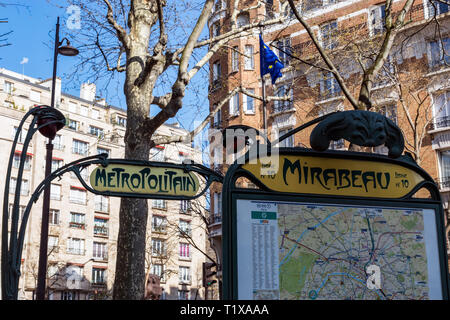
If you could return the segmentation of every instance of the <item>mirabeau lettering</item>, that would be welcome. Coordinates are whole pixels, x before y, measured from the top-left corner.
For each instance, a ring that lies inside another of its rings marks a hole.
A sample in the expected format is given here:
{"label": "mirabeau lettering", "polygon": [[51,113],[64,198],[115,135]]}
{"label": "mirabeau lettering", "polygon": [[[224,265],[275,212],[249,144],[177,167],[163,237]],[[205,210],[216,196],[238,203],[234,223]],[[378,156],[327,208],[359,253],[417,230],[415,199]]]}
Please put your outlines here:
{"label": "mirabeau lettering", "polygon": [[136,172],[131,173],[122,168],[117,167],[107,170],[104,168],[97,168],[94,179],[94,189],[100,186],[107,189],[118,189],[126,191],[144,193],[149,190],[152,193],[171,193],[175,194],[180,193],[193,192],[197,192],[197,182],[189,174],[180,175],[180,172],[168,169],[163,172],[159,171],[155,173],[152,173],[152,168],[146,167]]}
{"label": "mirabeau lettering", "polygon": [[302,166],[300,159],[292,163],[289,159],[285,158],[283,166],[283,179],[285,184],[288,185],[288,175],[296,175],[298,178],[298,184],[311,185],[317,184],[322,186],[324,189],[329,190],[333,187],[337,189],[354,188],[364,188],[365,192],[369,192],[369,188],[376,189],[388,189],[391,179],[389,172],[356,170],[343,168],[334,168],[308,167],[305,162]]}

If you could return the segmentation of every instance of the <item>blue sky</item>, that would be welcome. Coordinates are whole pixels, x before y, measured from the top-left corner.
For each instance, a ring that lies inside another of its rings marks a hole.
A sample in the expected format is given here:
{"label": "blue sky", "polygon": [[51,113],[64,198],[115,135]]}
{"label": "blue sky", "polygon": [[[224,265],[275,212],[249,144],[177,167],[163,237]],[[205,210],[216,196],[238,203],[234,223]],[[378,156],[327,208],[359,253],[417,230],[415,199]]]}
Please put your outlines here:
{"label": "blue sky", "polygon": [[[58,7],[45,0],[1,0],[0,3],[11,4],[15,3],[21,6],[0,6],[0,18],[7,18],[9,22],[0,24],[0,34],[10,31],[14,32],[8,36],[9,46],[0,48],[0,66],[7,69],[33,77],[45,79],[51,78],[53,65],[53,49],[54,35],[57,18],[59,15],[61,27],[60,38],[65,36],[63,32],[68,15],[65,6]],[[207,91],[201,101],[192,95],[188,91],[184,100],[185,105],[176,118],[168,122],[178,122],[186,129],[193,130],[194,119],[200,120],[200,118],[206,116],[208,108]],[[79,83],[69,83],[64,79],[64,75],[74,69],[77,58],[58,55],[58,76],[62,78],[62,91],[77,96],[79,95]],[[106,93],[107,103],[125,109],[126,105],[122,89],[121,81],[111,84]],[[195,104],[203,109],[201,116],[198,112],[193,112],[190,106]],[[29,59],[27,64],[20,64],[24,57]],[[152,116],[159,109],[152,107]],[[98,88],[102,87],[103,83],[97,83]],[[206,79],[198,79],[197,81],[203,81]],[[66,1],[57,1],[62,4]]]}

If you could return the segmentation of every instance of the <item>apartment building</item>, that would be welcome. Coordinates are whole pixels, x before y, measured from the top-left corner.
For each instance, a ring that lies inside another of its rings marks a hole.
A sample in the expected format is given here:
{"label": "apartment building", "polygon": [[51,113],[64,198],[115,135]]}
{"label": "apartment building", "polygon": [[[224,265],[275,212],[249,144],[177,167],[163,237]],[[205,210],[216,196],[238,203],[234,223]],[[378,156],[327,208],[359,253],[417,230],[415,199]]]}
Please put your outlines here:
{"label": "apartment building", "polygon": [[[111,299],[116,261],[120,198],[95,195],[88,192],[74,175],[66,174],[62,179],[53,181],[51,187],[49,240],[48,245],[48,273],[47,277],[48,299],[58,300],[85,299]],[[203,295],[201,276],[206,240],[204,223],[199,214],[204,214],[205,198],[193,201],[179,201],[149,200],[146,265],[147,279],[155,275],[160,278],[162,287],[160,299],[201,299]],[[61,80],[57,79],[56,89],[56,107],[65,115],[67,123],[53,141],[54,147],[52,163],[52,171],[72,161],[88,156],[107,152],[110,158],[124,158],[124,137],[127,118],[126,110],[112,106],[96,96],[96,86],[92,83],[84,83],[80,88],[80,97],[61,92]],[[5,177],[13,139],[18,126],[26,111],[36,105],[50,105],[51,80],[40,80],[0,68],[0,127],[0,160],[4,165],[0,166],[0,176]],[[37,280],[42,204],[42,197],[33,207],[28,222],[22,260],[19,299],[33,299]],[[44,179],[46,146],[46,138],[36,132],[28,149],[20,200],[21,209],[25,207],[34,189]],[[177,163],[181,163],[185,158],[201,163],[201,152],[187,144],[180,143],[156,147],[151,150],[150,160]],[[20,142],[15,151],[9,199],[12,205],[19,160],[28,124],[22,133]],[[177,125],[164,125],[156,133],[160,135],[181,135],[187,132]],[[95,167],[89,167],[82,171],[83,178],[89,183],[89,174]],[[191,244],[195,243],[200,252]]]}
{"label": "apartment building", "polygon": [[[439,184],[447,217],[450,192],[450,83],[449,79],[450,65],[450,7],[443,2],[426,0],[415,0],[405,19],[406,23],[397,36],[388,58],[372,85],[372,111],[380,112],[396,122],[404,133],[407,151],[413,154],[417,161]],[[281,99],[266,103],[266,109],[269,138],[273,141],[290,130],[319,116],[335,111],[354,109],[343,95],[342,89],[330,72],[320,68],[325,66],[309,35],[295,17],[286,1],[280,0],[239,2],[240,13],[236,19],[238,27],[283,16],[285,23],[272,25],[262,29],[264,42],[276,53],[284,65],[283,76],[272,85],[268,74],[265,83],[265,95]],[[320,43],[337,67],[351,93],[358,98],[364,68],[369,66],[380,45],[385,29],[385,1],[371,0],[297,0],[297,9],[309,24]],[[254,94],[262,96],[262,83],[260,75],[259,40],[260,28],[230,41],[225,49],[215,54],[210,61],[210,82],[209,91],[210,111],[214,109],[234,89],[239,86]],[[231,125],[242,124],[261,129],[263,125],[262,101],[238,91],[219,111],[211,122],[211,128],[221,129]],[[230,30],[232,1],[217,0],[209,20],[210,36],[214,37]],[[217,254],[221,256],[221,185],[215,184],[211,189],[212,214],[210,224],[210,237]],[[281,142],[280,146],[309,146],[309,137],[312,127]],[[345,149],[349,144],[341,139],[330,144],[331,149]],[[392,1],[395,19],[406,1]],[[210,149],[213,158],[222,151],[220,145]],[[375,147],[375,152],[386,154],[386,147]],[[227,164],[215,163],[225,172]]]}

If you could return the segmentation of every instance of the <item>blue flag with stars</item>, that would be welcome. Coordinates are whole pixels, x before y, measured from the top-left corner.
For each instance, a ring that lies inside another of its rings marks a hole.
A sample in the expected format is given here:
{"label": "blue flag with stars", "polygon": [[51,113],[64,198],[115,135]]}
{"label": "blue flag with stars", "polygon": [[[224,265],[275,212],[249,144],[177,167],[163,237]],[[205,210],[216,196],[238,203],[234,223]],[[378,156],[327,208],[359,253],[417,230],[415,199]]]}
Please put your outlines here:
{"label": "blue flag with stars", "polygon": [[274,84],[277,78],[282,77],[281,69],[285,68],[283,64],[277,56],[263,41],[261,34],[259,35],[260,41],[260,65],[261,77],[268,73],[270,73],[272,81],[272,84]]}

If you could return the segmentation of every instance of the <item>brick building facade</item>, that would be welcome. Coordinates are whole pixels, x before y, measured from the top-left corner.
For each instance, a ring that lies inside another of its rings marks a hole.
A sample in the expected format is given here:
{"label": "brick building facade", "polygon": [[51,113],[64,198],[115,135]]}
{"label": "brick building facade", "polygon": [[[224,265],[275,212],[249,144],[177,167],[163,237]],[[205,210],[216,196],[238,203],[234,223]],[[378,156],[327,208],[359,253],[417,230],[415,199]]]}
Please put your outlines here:
{"label": "brick building facade", "polygon": [[[272,0],[268,1],[239,1],[241,12],[237,19],[237,24],[251,24],[277,17],[284,16],[285,22],[244,34],[239,38],[230,41],[224,49],[213,56],[210,61],[210,86],[209,90],[210,110],[214,110],[217,105],[238,87],[243,87],[217,112],[210,127],[218,129],[237,124],[244,124],[259,129],[263,128],[262,100],[243,94],[248,91],[262,97],[259,52],[259,34],[261,30],[265,43],[276,53],[285,66],[282,77],[272,86],[269,75],[265,76],[265,97],[281,97],[285,99],[266,103],[267,126],[269,137],[272,141],[288,131],[319,116],[335,111],[352,110],[352,106],[344,96],[342,89],[323,63],[309,35],[292,13],[286,1]],[[450,117],[450,10],[449,6],[436,1],[416,0],[406,14],[405,25],[398,33],[386,62],[372,83],[371,111],[380,112],[396,122],[405,134],[406,151],[411,153],[417,161],[439,184],[447,216],[450,193]],[[354,97],[358,98],[363,74],[363,68],[368,68],[379,50],[385,31],[385,2],[377,0],[306,0],[296,2],[298,11],[307,21],[321,45],[337,67],[347,87]],[[210,237],[217,253],[221,256],[221,185],[214,185],[211,190],[212,216]],[[209,22],[211,37],[230,30],[231,8],[234,1],[218,0]],[[281,146],[308,146],[311,127],[282,142]],[[393,1],[393,15],[395,20],[406,1]],[[330,144],[331,149],[346,149],[349,143],[342,140]],[[373,152],[386,154],[386,148],[379,146]],[[212,160],[221,147],[211,147]],[[213,164],[225,171],[227,165]]]}

